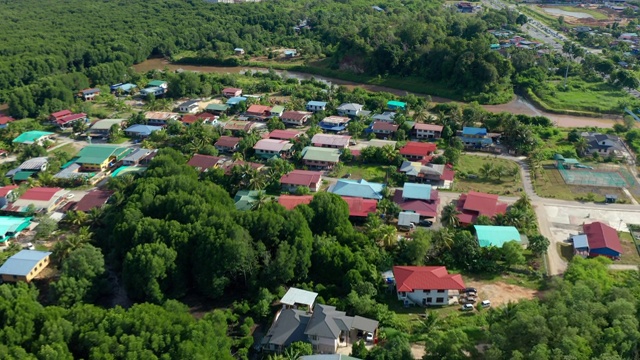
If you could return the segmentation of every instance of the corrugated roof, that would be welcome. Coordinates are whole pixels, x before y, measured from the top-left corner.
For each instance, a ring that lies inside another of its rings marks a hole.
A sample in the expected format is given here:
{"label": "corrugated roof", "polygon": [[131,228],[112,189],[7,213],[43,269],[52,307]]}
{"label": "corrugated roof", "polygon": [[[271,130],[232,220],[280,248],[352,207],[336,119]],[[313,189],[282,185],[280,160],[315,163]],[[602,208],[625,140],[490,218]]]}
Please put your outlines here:
{"label": "corrugated roof", "polygon": [[341,135],[321,134],[317,134],[313,136],[311,141],[313,145],[318,145],[335,146],[344,147],[348,146],[351,138],[350,136]]}
{"label": "corrugated roof", "polygon": [[372,123],[372,130],[377,131],[375,130],[382,131],[396,132],[398,128],[398,125],[392,123],[380,121],[379,121]]}
{"label": "corrugated roof", "polygon": [[238,145],[241,140],[241,138],[237,137],[226,136],[222,136],[216,141],[215,146],[223,147],[227,147],[232,148]]}
{"label": "corrugated roof", "polygon": [[6,197],[9,193],[10,192],[18,188],[18,186],[16,185],[8,185],[6,186],[0,187],[0,197]]}
{"label": "corrugated roof", "polygon": [[303,204],[309,204],[313,199],[313,195],[304,195],[300,196],[292,195],[280,195],[277,202],[288,210],[292,210],[297,206]]}
{"label": "corrugated roof", "polygon": [[315,301],[318,295],[318,293],[296,288],[291,286],[280,301],[280,303],[292,306],[296,304],[300,304],[307,305],[311,307]]}
{"label": "corrugated roof", "polygon": [[4,242],[10,238],[15,236],[21,231],[29,226],[30,224],[31,217],[20,217],[4,216],[0,216],[0,241]]}
{"label": "corrugated roof", "polygon": [[318,101],[309,101],[307,104],[307,106],[319,106],[323,107],[327,105],[327,103],[326,102]]}
{"label": "corrugated roof", "polygon": [[46,201],[50,201],[58,191],[64,190],[65,189],[55,187],[51,188],[47,187],[35,187],[27,190],[20,198],[20,200]]}
{"label": "corrugated roof", "polygon": [[349,210],[349,216],[354,217],[367,217],[371,213],[375,213],[377,210],[377,200],[352,197],[344,197],[343,195],[342,199],[347,203]]}
{"label": "corrugated roof", "polygon": [[305,117],[309,117],[313,113],[301,111],[286,111],[282,114],[281,119],[285,120],[298,121],[302,121]]}
{"label": "corrugated roof", "polygon": [[463,127],[462,134],[465,135],[485,135],[488,133],[487,132],[486,128],[467,127]]}
{"label": "corrugated roof", "polygon": [[78,152],[76,163],[81,164],[101,164],[111,157],[115,156],[118,161],[132,151],[132,149],[118,145],[89,145],[81,149],[79,153]]}
{"label": "corrugated roof", "polygon": [[276,105],[271,108],[271,113],[276,113],[278,114],[283,112],[285,108],[281,105]]}
{"label": "corrugated roof", "polygon": [[43,137],[52,135],[55,133],[43,131],[29,131],[21,134],[11,142],[18,143],[30,144],[34,143]]}
{"label": "corrugated roof", "polygon": [[293,172],[286,174],[281,177],[280,182],[282,184],[290,185],[309,186],[320,181],[322,172],[317,171],[295,170],[291,171]]}
{"label": "corrugated roof", "polygon": [[327,190],[330,192],[342,196],[355,197],[379,200],[383,197],[381,193],[385,185],[378,183],[371,183],[364,180],[352,180],[340,179]]}
{"label": "corrugated roof", "polygon": [[316,147],[310,146],[312,147],[305,147],[302,152],[303,158],[305,160],[321,161],[332,162],[336,163],[339,162],[340,154],[340,150],[333,148],[324,148]]}
{"label": "corrugated roof", "polygon": [[253,148],[256,150],[269,151],[273,151],[280,152],[289,150],[293,145],[292,143],[286,140],[268,139],[259,140]]}
{"label": "corrugated roof", "polygon": [[15,173],[12,178],[15,181],[25,181],[37,173],[34,171],[19,171]]}
{"label": "corrugated roof", "polygon": [[151,134],[152,132],[162,130],[162,127],[158,126],[145,125],[139,124],[137,124],[132,126],[125,129],[125,132],[138,134],[139,135],[147,136]]}
{"label": "corrugated roof", "polygon": [[91,210],[93,208],[98,208],[103,206],[109,199],[113,195],[113,191],[101,190],[92,190],[85,195],[82,199],[75,204],[74,210],[86,212]]}
{"label": "corrugated roof", "polygon": [[272,139],[277,139],[288,140],[293,139],[300,136],[303,132],[299,131],[291,130],[281,130],[277,129],[272,131],[268,134],[268,137]]}
{"label": "corrugated roof", "polygon": [[516,228],[512,226],[496,226],[476,225],[474,226],[480,247],[487,247],[491,246],[502,247],[506,242],[513,241],[521,242],[521,238],[520,234]]}
{"label": "corrugated roof", "polygon": [[419,123],[415,123],[413,128],[416,130],[431,131],[438,132],[442,132],[444,126],[440,125],[430,124]]}
{"label": "corrugated roof", "polygon": [[461,290],[466,287],[460,274],[450,275],[445,266],[393,266],[393,273],[395,278],[397,291],[406,292],[410,292],[416,290]]}
{"label": "corrugated roof", "polygon": [[90,130],[105,130],[103,131],[109,130],[114,124],[121,125],[127,119],[103,119],[105,120],[100,120],[96,122],[91,126]]}
{"label": "corrugated roof", "polygon": [[34,250],[22,250],[9,258],[0,268],[0,274],[23,276],[27,276],[41,260],[52,254],[51,252],[38,251]]}
{"label": "corrugated roof", "polygon": [[195,154],[189,161],[187,164],[190,166],[198,168],[202,171],[212,168],[221,162],[221,160],[226,158],[220,157],[209,156],[207,155]]}
{"label": "corrugated roof", "polygon": [[48,164],[48,157],[44,156],[46,157],[38,157],[27,160],[22,163],[19,167],[19,169],[24,170],[39,170],[43,167],[41,166]]}
{"label": "corrugated roof", "polygon": [[426,156],[436,151],[437,147],[435,143],[427,143],[410,141],[403,147],[399,151],[401,155],[422,156]]}
{"label": "corrugated roof", "polygon": [[573,245],[575,249],[585,248],[589,248],[589,245],[588,240],[586,235],[576,235],[572,237]]}
{"label": "corrugated roof", "polygon": [[431,195],[432,189],[431,185],[426,184],[408,183],[404,183],[402,194],[403,198],[409,199],[431,200]]}
{"label": "corrugated roof", "polygon": [[167,82],[163,80],[151,80],[147,85],[147,87],[160,87],[163,85],[167,84]]}
{"label": "corrugated roof", "polygon": [[437,217],[439,201],[436,190],[432,190],[431,201],[419,200],[415,200],[407,199],[403,198],[403,190],[397,190],[394,194],[393,201],[400,206],[401,209],[405,211],[412,211],[424,217],[430,217],[434,218]]}
{"label": "corrugated roof", "polygon": [[583,225],[583,230],[588,240],[590,250],[605,248],[611,249],[619,253],[622,253],[622,248],[617,231],[613,228],[601,222],[594,222],[592,223]]}
{"label": "corrugated roof", "polygon": [[209,104],[206,108],[206,110],[213,111],[226,111],[228,108],[228,106],[224,104]]}

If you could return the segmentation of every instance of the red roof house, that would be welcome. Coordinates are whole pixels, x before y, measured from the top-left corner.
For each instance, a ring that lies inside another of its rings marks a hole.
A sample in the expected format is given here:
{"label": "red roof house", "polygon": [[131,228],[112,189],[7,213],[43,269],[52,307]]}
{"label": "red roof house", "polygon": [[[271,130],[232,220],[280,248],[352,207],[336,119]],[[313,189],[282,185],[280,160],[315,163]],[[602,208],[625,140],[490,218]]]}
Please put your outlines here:
{"label": "red roof house", "polygon": [[402,156],[408,160],[415,161],[419,161],[425,163],[431,160],[431,156],[437,149],[436,143],[426,143],[410,141],[404,146],[399,151]]}
{"label": "red roof house", "polygon": [[4,198],[11,192],[19,187],[20,186],[14,185],[9,185],[1,187],[0,188],[0,198]]}
{"label": "red roof house", "polygon": [[14,118],[10,116],[6,116],[0,115],[0,126],[5,127],[9,123],[15,121],[15,119]]}
{"label": "red roof house", "polygon": [[313,195],[304,195],[300,196],[290,195],[281,195],[278,199],[278,203],[284,207],[288,210],[292,210],[297,206],[303,204],[309,204],[313,199]]}
{"label": "red roof house", "polygon": [[250,106],[249,107],[245,114],[250,117],[269,117],[270,115],[271,107],[263,105],[259,105],[255,104]]}
{"label": "red roof house", "polygon": [[[440,201],[437,190],[433,188],[430,192],[430,199],[419,199],[404,195],[405,189],[399,189],[394,192],[393,201],[404,211],[412,211],[418,214],[422,217],[436,218]],[[426,187],[430,185],[422,185]]]}
{"label": "red roof house", "polygon": [[311,112],[297,111],[285,111],[280,117],[283,123],[288,125],[297,126],[302,126],[308,121],[312,114]]}
{"label": "red roof house", "polygon": [[[450,295],[456,296],[459,291],[464,289],[465,285],[460,274],[450,275],[445,266],[393,266],[393,272],[395,280],[398,299],[403,301],[408,304],[413,304],[422,306],[431,305],[448,305]],[[452,290],[452,294],[448,293]]]}
{"label": "red roof house", "polygon": [[371,129],[374,134],[378,137],[385,137],[394,136],[397,131],[399,126],[395,124],[387,122],[381,121],[377,121],[372,124]]}
{"label": "red roof house", "polygon": [[622,248],[617,231],[613,228],[601,222],[595,222],[583,225],[583,233],[587,236],[588,246],[588,252],[590,257],[599,256],[606,256],[612,258],[619,258],[622,252]]}
{"label": "red roof house", "polygon": [[222,92],[223,96],[230,98],[232,97],[236,97],[242,95],[242,89],[236,88],[224,88]]}
{"label": "red roof house", "polygon": [[63,190],[62,188],[44,187],[35,187],[27,190],[20,198],[22,200],[45,201],[50,201],[53,197],[58,191]]}
{"label": "red roof house", "polygon": [[73,123],[74,123],[81,120],[84,121],[87,117],[88,116],[84,113],[81,113],[77,114],[72,114],[60,117],[55,120],[55,124],[62,128],[73,125]]}
{"label": "red roof house", "polygon": [[225,136],[221,136],[216,142],[214,145],[217,150],[223,152],[234,152],[238,149],[239,143],[242,139],[238,137]]}
{"label": "red roof house", "polygon": [[443,129],[442,125],[427,124],[421,123],[415,123],[412,129],[412,133],[419,139],[431,139],[440,138]]}
{"label": "red roof house", "polygon": [[195,154],[189,161],[187,164],[195,168],[201,172],[204,172],[219,165],[225,158],[198,154]]}
{"label": "red roof house", "polygon": [[468,225],[474,223],[479,215],[483,215],[490,218],[498,214],[505,214],[507,209],[507,204],[498,201],[498,195],[489,194],[470,191],[467,195],[462,193],[457,203],[457,209],[460,213],[458,216],[459,220],[462,225]]}
{"label": "red roof house", "polygon": [[322,172],[318,171],[294,170],[289,173],[282,176],[280,180],[281,186],[284,191],[295,192],[298,187],[307,187],[313,192],[318,191],[322,182]]}
{"label": "red roof house", "polygon": [[377,210],[377,201],[374,199],[368,199],[353,197],[340,197],[348,204],[349,210],[349,216],[354,217],[367,217],[369,213],[375,213]]}
{"label": "red roof house", "polygon": [[99,208],[105,205],[114,192],[106,190],[92,190],[83,197],[75,204],[74,209],[76,211],[80,211],[87,212],[94,208]]}
{"label": "red roof house", "polygon": [[53,122],[62,117],[73,114],[70,110],[60,110],[62,111],[55,112],[50,115],[49,119]]}
{"label": "red roof house", "polygon": [[187,115],[183,115],[181,119],[181,122],[186,125],[190,125],[196,123],[199,119],[196,115],[190,114],[185,114]]}
{"label": "red roof house", "polygon": [[304,133],[300,131],[290,130],[281,130],[277,129],[272,131],[268,134],[268,138],[272,139],[283,140],[288,140],[295,139],[299,137]]}

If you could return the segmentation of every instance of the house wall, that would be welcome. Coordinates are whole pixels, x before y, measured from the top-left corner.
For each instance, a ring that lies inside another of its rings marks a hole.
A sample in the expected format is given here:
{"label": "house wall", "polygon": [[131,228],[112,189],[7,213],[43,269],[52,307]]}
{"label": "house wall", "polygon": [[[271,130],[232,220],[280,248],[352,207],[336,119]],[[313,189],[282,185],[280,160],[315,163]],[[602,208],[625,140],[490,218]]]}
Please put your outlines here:
{"label": "house wall", "polygon": [[198,110],[198,105],[196,104],[191,106],[185,107],[179,107],[179,111],[181,112],[190,113],[196,113]]}
{"label": "house wall", "polygon": [[359,112],[360,111],[352,110],[337,110],[338,115],[341,116],[357,116]]}
{"label": "house wall", "polygon": [[[302,186],[303,187],[307,187],[302,185],[285,184],[281,184],[281,186],[282,190],[290,193],[294,193],[296,191],[298,187]],[[311,192],[317,192],[320,188],[321,181],[317,182],[319,183],[314,183],[310,184],[309,188]]]}
{"label": "house wall", "polygon": [[407,299],[417,305],[444,305],[448,304],[448,290],[415,290],[412,292],[397,292],[398,300],[405,301],[403,300]]}
{"label": "house wall", "polygon": [[321,337],[315,337],[309,336],[309,339],[313,347],[314,353],[329,353],[331,354],[336,353],[338,344],[338,339]]}
{"label": "house wall", "polygon": [[103,171],[107,169],[110,162],[115,159],[114,157],[110,157],[102,163],[100,164],[95,164],[85,163],[81,164],[81,169],[85,171]]}
{"label": "house wall", "polygon": [[336,163],[324,161],[308,160],[304,160],[304,164],[306,165],[314,168],[327,169],[333,168],[333,167]]}
{"label": "house wall", "polygon": [[601,248],[597,249],[590,249],[589,256],[605,256],[611,258],[616,258],[620,256],[620,253],[614,250],[607,248]]}
{"label": "house wall", "polygon": [[419,161],[424,159],[425,157],[426,156],[418,155],[401,155],[408,160],[415,161]]}
{"label": "house wall", "polygon": [[304,121],[297,121],[289,119],[281,119],[284,124],[292,125],[296,126],[300,126],[304,125],[304,123],[309,119],[307,118],[306,117]]}
{"label": "house wall", "polygon": [[25,276],[18,276],[2,274],[2,280],[6,282],[15,282],[24,281],[29,282],[43,270],[49,263],[49,255],[39,262],[34,267],[30,272],[30,273]]}
{"label": "house wall", "polygon": [[325,106],[307,105],[306,108],[309,111],[324,111],[326,108],[326,106]]}
{"label": "house wall", "polygon": [[416,134],[415,134],[417,138],[422,139],[426,138],[427,139],[436,138],[440,138],[441,137],[441,133],[430,130],[416,130]]}

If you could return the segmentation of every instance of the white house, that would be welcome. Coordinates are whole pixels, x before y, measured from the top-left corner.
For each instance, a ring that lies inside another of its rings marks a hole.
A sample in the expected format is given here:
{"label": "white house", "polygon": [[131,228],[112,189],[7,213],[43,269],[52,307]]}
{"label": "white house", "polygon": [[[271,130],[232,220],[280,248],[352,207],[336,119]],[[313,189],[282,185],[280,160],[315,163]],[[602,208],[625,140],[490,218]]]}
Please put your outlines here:
{"label": "white house", "polygon": [[309,101],[306,105],[306,110],[309,111],[315,112],[322,111],[326,110],[327,103],[326,102],[318,101]]}
{"label": "white house", "polygon": [[397,297],[407,305],[429,306],[430,305],[448,305],[450,297],[458,296],[460,290],[466,288],[460,274],[450,275],[445,266],[393,266],[393,272],[396,285]]}
{"label": "white house", "polygon": [[197,113],[199,109],[199,102],[195,100],[189,100],[179,105],[179,111],[183,113]]}
{"label": "white house", "polygon": [[413,134],[416,138],[421,139],[435,139],[440,138],[443,129],[442,125],[415,123],[413,129]]}
{"label": "white house", "polygon": [[357,116],[361,113],[363,109],[363,105],[358,104],[354,103],[346,103],[342,104],[336,109],[339,116],[346,116],[353,117]]}

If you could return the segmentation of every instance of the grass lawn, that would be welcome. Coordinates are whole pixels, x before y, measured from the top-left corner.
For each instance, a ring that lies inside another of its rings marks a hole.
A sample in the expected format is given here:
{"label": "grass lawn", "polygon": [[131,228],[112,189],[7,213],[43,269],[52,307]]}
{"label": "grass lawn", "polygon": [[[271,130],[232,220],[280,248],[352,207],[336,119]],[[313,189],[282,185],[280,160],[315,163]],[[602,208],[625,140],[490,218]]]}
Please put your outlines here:
{"label": "grass lawn", "polygon": [[604,202],[606,194],[618,195],[618,199],[628,200],[626,195],[620,188],[606,187],[567,185],[559,172],[554,166],[552,161],[548,161],[542,164],[544,168],[538,178],[533,181],[534,188],[537,194],[542,197],[573,201],[578,200],[584,200],[591,193],[594,195],[593,202]]}
{"label": "grass lawn", "polygon": [[68,154],[72,157],[76,155],[78,152],[78,151],[72,143],[69,143],[52,151],[60,151],[64,152]]}
{"label": "grass lawn", "polygon": [[535,94],[549,107],[553,109],[564,110],[572,110],[605,113],[622,113],[621,102],[627,102],[638,105],[638,101],[623,90],[612,86],[603,82],[590,83],[574,78],[568,81],[567,91],[560,91],[557,85],[561,85],[563,80],[558,79],[553,81],[550,81],[547,88],[541,87],[535,90]]}
{"label": "grass lawn", "polygon": [[518,169],[518,165],[513,161],[486,156],[476,156],[463,154],[455,168],[457,172],[453,187],[455,191],[460,192],[476,191],[495,194],[518,196],[522,193],[522,182],[519,171],[515,176],[508,176],[500,178],[482,178],[480,175],[480,170],[484,164],[502,165],[510,169]]}
{"label": "grass lawn", "polygon": [[[350,179],[354,179],[356,180],[363,179],[367,181],[374,182],[385,182],[385,178],[387,173],[388,166],[372,165],[357,164],[355,165],[344,165],[340,170],[330,175],[337,177],[341,177],[348,173],[351,174]],[[394,170],[388,170],[391,171],[396,171]]]}
{"label": "grass lawn", "polygon": [[623,251],[620,260],[614,263],[621,264],[625,264],[640,265],[640,256],[631,236],[630,232],[619,232],[619,235]]}
{"label": "grass lawn", "polygon": [[556,245],[559,253],[560,255],[565,261],[570,262],[574,255],[574,251],[573,246],[569,244],[565,244],[557,243]]}
{"label": "grass lawn", "polygon": [[565,11],[569,12],[582,13],[590,15],[596,20],[604,20],[608,19],[607,15],[603,14],[604,13],[597,11],[599,10],[592,9],[580,8],[572,6],[553,6],[553,8],[556,8]]}

